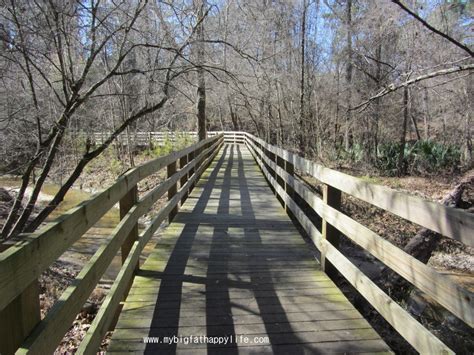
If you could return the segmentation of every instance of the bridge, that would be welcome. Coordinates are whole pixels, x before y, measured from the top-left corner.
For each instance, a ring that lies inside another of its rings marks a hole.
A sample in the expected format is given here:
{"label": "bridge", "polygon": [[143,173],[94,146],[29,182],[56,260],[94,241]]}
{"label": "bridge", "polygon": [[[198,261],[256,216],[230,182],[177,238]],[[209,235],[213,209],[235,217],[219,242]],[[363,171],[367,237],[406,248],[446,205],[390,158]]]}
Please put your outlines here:
{"label": "bridge", "polygon": [[[130,145],[138,147],[155,146],[161,146],[167,143],[175,143],[179,141],[197,141],[198,137],[197,133],[195,132],[152,131],[148,132],[138,131],[127,133],[126,132],[118,135],[114,141],[114,144],[121,146],[125,146]],[[93,144],[102,144],[110,137],[111,133],[103,131],[102,132],[82,133],[77,133],[76,136],[89,137]],[[240,137],[238,132],[226,132],[226,142],[237,142]],[[213,137],[220,132],[213,131],[208,132],[208,136]]]}
{"label": "bridge", "polygon": [[[96,354],[107,331],[114,329],[108,349],[110,353],[141,352],[186,353],[357,353],[392,352],[387,345],[330,278],[341,274],[402,337],[420,353],[453,353],[453,351],[393,300],[337,249],[341,233],[364,249],[471,327],[473,323],[472,293],[430,267],[418,261],[341,211],[341,194],[346,194],[467,245],[474,246],[474,219],[472,214],[366,182],[354,177],[326,168],[244,132],[217,132],[207,139],[128,171],[111,186],[33,234],[23,235],[19,241],[4,245],[0,257],[0,350],[1,354],[20,353],[44,354],[53,353],[117,252],[122,254],[122,267],[78,349],[79,354]],[[38,277],[109,210],[119,202],[121,219],[108,239],[96,252],[42,320],[39,314]],[[139,197],[137,183],[166,168],[167,179]],[[141,231],[138,225],[139,218],[150,212],[153,205],[167,194],[167,202]],[[301,179],[300,175],[308,175],[320,181],[323,187],[322,199]],[[158,242],[144,263],[138,264],[145,245],[158,233]],[[169,223],[165,229],[159,228],[166,219]],[[321,223],[315,223],[314,215],[318,215]]]}

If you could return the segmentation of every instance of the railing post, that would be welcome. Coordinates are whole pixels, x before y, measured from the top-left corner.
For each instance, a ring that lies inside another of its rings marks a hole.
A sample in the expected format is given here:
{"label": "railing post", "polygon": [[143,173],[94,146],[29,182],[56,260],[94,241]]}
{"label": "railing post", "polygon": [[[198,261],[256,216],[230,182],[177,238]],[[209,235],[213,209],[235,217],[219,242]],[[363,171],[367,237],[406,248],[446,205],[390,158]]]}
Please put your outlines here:
{"label": "railing post", "polygon": [[[0,312],[0,354],[14,354],[24,340],[34,328],[41,320],[39,296],[39,285],[38,280],[35,280],[19,295],[7,306]],[[0,252],[12,245],[0,245]]]}
{"label": "railing post", "polygon": [[[132,207],[137,203],[138,199],[138,190],[136,184],[128,193],[123,196],[119,203],[120,209],[120,220],[124,219],[127,214]],[[138,223],[136,223],[123,243],[121,247],[121,252],[122,264],[124,263],[132,247],[134,242],[138,239]],[[138,269],[138,263],[137,266]]]}
{"label": "railing post", "polygon": [[[264,155],[265,154],[267,156],[270,161],[274,162],[276,157],[276,155],[274,154],[268,149],[262,145],[262,150]],[[276,179],[276,171],[274,171],[268,164],[267,167],[269,174],[270,175],[274,178]],[[270,187],[272,191],[276,196],[277,194],[276,190],[272,184],[270,184]],[[262,162],[265,164],[266,164],[266,162]],[[273,175],[272,173],[273,170]]]}
{"label": "railing post", "polygon": [[[167,166],[167,177],[169,178],[175,174],[177,169],[177,163],[175,160],[174,162]],[[172,185],[168,191],[168,201],[172,199],[177,192],[177,183],[176,183]],[[172,210],[169,215],[169,222],[170,224],[178,211],[178,205],[176,205]]]}
{"label": "railing post", "polygon": [[[188,162],[188,155],[186,155],[180,158],[180,160],[179,165],[180,163],[180,169],[183,169],[186,165]],[[186,183],[188,180],[188,174],[186,174],[180,178],[180,187],[183,187]],[[183,204],[187,198],[188,196],[188,192],[185,192],[181,200],[181,204]]]}
{"label": "railing post", "polygon": [[[323,188],[323,202],[332,207],[340,211],[341,203],[341,191],[324,183]],[[331,225],[324,219],[322,221],[322,238],[325,239],[335,247],[338,249],[339,247],[340,234],[338,230]],[[326,260],[326,256],[324,252],[321,253],[321,267],[331,279],[337,276],[337,270],[331,263]]]}
{"label": "railing post", "polygon": [[[194,151],[188,154],[188,162],[192,162],[194,159],[195,155]],[[188,174],[188,179],[194,174],[195,168],[194,166],[193,168],[191,168]],[[192,191],[195,185],[194,181],[190,186],[189,191],[190,192]]]}
{"label": "railing post", "polygon": [[[286,160],[284,160],[284,168],[287,173],[291,176],[294,177],[294,164]],[[286,181],[284,184],[285,191],[292,200],[294,200],[294,190]],[[285,205],[285,209],[287,213],[287,214],[291,215],[291,211],[287,205],[286,203]]]}
{"label": "railing post", "polygon": [[[284,169],[285,167],[285,163],[284,159],[277,154],[276,153],[275,162],[276,166],[281,168]],[[285,187],[284,179],[278,175],[277,170],[275,170],[275,178],[281,187]]]}
{"label": "railing post", "polygon": [[[273,161],[276,166],[277,164],[277,159],[278,161],[277,155],[269,150],[268,151],[270,155],[270,160],[272,160]],[[278,182],[278,175],[276,169],[274,169],[273,172],[273,177],[275,180],[277,184]]]}
{"label": "railing post", "polygon": [[[138,202],[138,189],[136,184],[120,199],[119,204],[119,210],[120,220],[124,219],[127,214],[132,207]],[[138,238],[138,223],[136,223],[131,230],[129,234],[124,241],[121,247],[121,255],[122,265],[124,264],[127,257],[134,243]],[[110,325],[109,330],[113,330],[118,320],[122,307],[123,306],[119,306],[115,312],[114,318]],[[129,284],[123,296],[123,300],[125,300],[132,285],[133,279],[132,279]],[[138,270],[139,266],[139,261],[135,266],[135,270]]]}

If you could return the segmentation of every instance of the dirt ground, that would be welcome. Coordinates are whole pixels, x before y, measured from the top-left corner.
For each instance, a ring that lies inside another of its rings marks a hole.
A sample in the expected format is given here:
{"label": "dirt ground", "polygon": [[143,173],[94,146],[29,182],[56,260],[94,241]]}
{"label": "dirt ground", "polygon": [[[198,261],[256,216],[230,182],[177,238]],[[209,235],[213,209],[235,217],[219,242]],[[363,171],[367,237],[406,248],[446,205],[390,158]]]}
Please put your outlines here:
{"label": "dirt ground", "polygon": [[[420,291],[413,290],[407,300],[401,306],[409,311],[413,316],[457,353],[462,354],[469,354],[474,353],[474,331],[452,314]],[[411,237],[415,236],[421,227],[357,199],[343,194],[342,201],[342,210],[349,216],[399,247],[403,248]],[[443,237],[431,257],[428,264],[472,292],[474,292],[474,249],[448,238]],[[439,202],[467,173],[457,176],[445,176],[441,175],[425,177],[386,177],[357,175],[365,181],[390,187],[429,200]],[[341,277],[337,283],[360,311],[365,316],[393,350],[399,353],[407,354],[416,352],[357,292],[350,284]],[[385,266],[374,257],[352,242],[344,237],[341,241],[340,250],[371,279],[377,279]],[[462,198],[462,206],[470,212],[474,212],[474,186],[469,186],[464,192]],[[314,187],[318,192],[318,181],[308,177],[304,177],[305,181]],[[357,176],[356,172],[345,171],[349,174]]]}
{"label": "dirt ground", "polygon": [[[353,198],[349,197],[343,202],[344,210],[350,217],[360,222],[372,230],[402,249],[413,235],[419,231],[420,227],[401,218]],[[409,176],[398,178],[392,177],[362,178],[372,182],[390,187],[398,191],[402,191],[432,201],[438,202],[449,193],[465,174],[455,177],[440,176],[422,177],[413,177]],[[474,249],[466,246],[449,238],[443,238],[437,247],[428,264],[441,271],[449,271],[464,274],[474,274]],[[469,210],[474,207],[474,186],[470,186],[464,192],[462,198],[464,206]]]}

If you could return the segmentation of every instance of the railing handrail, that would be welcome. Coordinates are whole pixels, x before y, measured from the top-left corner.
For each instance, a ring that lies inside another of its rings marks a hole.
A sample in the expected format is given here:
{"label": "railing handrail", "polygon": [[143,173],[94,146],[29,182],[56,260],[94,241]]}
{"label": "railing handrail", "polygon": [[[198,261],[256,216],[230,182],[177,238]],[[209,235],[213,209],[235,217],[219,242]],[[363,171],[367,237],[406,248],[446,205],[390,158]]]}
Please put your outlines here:
{"label": "railing handrail", "polygon": [[[335,228],[373,255],[416,287],[429,295],[459,318],[472,327],[474,323],[474,317],[472,303],[473,293],[454,282],[449,278],[411,256],[359,223],[342,213],[334,202],[334,196],[340,200],[340,191],[384,209],[430,229],[432,229],[472,246],[474,231],[474,216],[461,210],[444,206],[373,184],[367,183],[357,178],[321,166],[286,150],[271,145],[249,133],[245,133],[245,141],[267,179],[287,208],[296,218],[311,238],[321,253],[321,260],[323,269],[327,267],[327,262],[345,277],[366,299],[414,348],[423,353],[453,352],[419,323],[366,276],[341,253],[337,250],[337,244],[329,240],[329,228]],[[443,218],[443,226],[435,229],[433,224],[400,211],[400,203],[391,206],[385,202],[377,203],[378,194],[400,197],[404,201],[412,201],[420,208],[426,205],[428,210],[436,214],[437,218]],[[292,174],[295,169],[312,176],[322,182],[324,187],[323,200]],[[322,219],[322,230],[320,232],[292,196],[296,192]],[[460,224],[453,228],[450,224]],[[363,187],[362,191],[355,187]]]}
{"label": "railing handrail", "polygon": [[[113,185],[67,212],[35,233],[22,236],[22,240],[0,253],[0,312],[14,304],[49,266],[119,201],[128,205],[116,227],[105,245],[101,246],[79,274],[75,283],[68,288],[46,316],[22,342],[21,352],[51,352],[64,334],[117,251],[131,237],[122,267],[77,353],[95,353],[105,332],[113,321],[114,312],[127,289],[143,248],[164,219],[175,215],[179,201],[183,201],[205,168],[215,156],[224,142],[246,144],[269,182],[287,209],[299,222],[321,252],[321,266],[329,274],[333,268],[342,274],[403,337],[420,352],[440,352],[451,353],[450,349],[413,318],[355,266],[337,249],[339,231],[376,257],[382,262],[472,327],[474,323],[472,302],[473,294],[427,265],[422,263],[358,222],[345,215],[339,208],[342,192],[422,226],[473,247],[474,216],[464,211],[429,201],[365,181],[319,165],[284,149],[272,145],[246,132],[237,131],[211,132],[207,139],[184,149],[153,160],[129,171],[120,177]],[[140,199],[135,195],[137,182],[167,166],[168,178]],[[157,214],[141,235],[134,231],[140,217],[167,191],[169,201]],[[311,175],[323,184],[323,199],[319,197],[294,175],[295,168],[299,173]],[[295,200],[296,193],[322,218],[322,230],[318,230]],[[180,170],[176,169],[179,160]]]}
{"label": "railing handrail", "polygon": [[464,210],[443,205],[380,185],[365,181],[361,179],[318,164],[289,151],[269,144],[261,139],[246,133],[246,137],[251,137],[271,152],[294,165],[294,167],[324,183],[363,201],[394,214],[416,224],[461,242],[467,246],[474,247],[473,233],[474,229],[474,215]]}
{"label": "railing handrail", "polygon": [[[134,144],[149,144],[153,142],[160,142],[166,140],[174,141],[176,138],[189,137],[193,139],[196,139],[198,135],[196,131],[136,131],[129,134],[131,139]],[[218,134],[224,134],[226,141],[241,140],[244,138],[244,132],[240,131],[208,131],[207,134],[209,138]],[[93,142],[96,143],[105,141],[112,133],[108,131],[101,131],[99,132],[77,132],[76,135],[80,136],[82,135],[91,137]],[[126,139],[126,133],[122,133],[116,137],[116,141],[120,144],[127,144]]]}
{"label": "railing handrail", "polygon": [[[166,206],[159,211],[152,224],[147,229],[146,239],[150,237],[169,213],[172,218],[171,211],[177,208],[179,201],[188,193],[203,171],[217,153],[224,141],[224,134],[217,134],[186,148],[150,161],[129,171],[120,177],[113,185],[73,208],[54,221],[41,228],[38,232],[22,236],[21,240],[0,253],[0,311],[7,311],[6,307],[13,307],[22,294],[39,276],[108,211],[118,202],[126,198],[140,181],[165,167],[168,168],[168,178],[152,190],[143,198],[134,202],[115,229],[106,244],[102,245],[78,275],[74,283],[67,289],[42,321],[38,323],[25,340],[20,339],[23,344],[18,352],[52,353],[87,299],[114,256],[138,222],[138,218],[148,211],[158,198],[168,191],[169,200]],[[178,161],[185,162],[178,171],[176,167]],[[178,181],[182,183],[180,190],[176,194]],[[137,252],[135,246],[132,239],[130,247]],[[140,239],[141,253],[144,239]],[[169,166],[175,166],[172,171]],[[105,329],[98,329],[100,333]]]}

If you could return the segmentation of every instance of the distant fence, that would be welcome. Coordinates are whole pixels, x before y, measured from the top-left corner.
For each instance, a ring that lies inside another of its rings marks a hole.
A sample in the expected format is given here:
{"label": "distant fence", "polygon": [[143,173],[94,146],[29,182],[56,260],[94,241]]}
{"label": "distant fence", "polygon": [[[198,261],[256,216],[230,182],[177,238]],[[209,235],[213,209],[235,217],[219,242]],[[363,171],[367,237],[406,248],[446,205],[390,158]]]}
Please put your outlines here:
{"label": "distant fence", "polygon": [[[196,132],[188,132],[184,131],[180,132],[168,132],[133,132],[128,134],[122,133],[115,139],[114,143],[124,146],[128,145],[146,147],[144,146],[162,145],[168,142],[174,143],[180,140],[186,140],[197,141],[198,136]],[[107,140],[111,133],[112,132],[94,132],[89,134],[89,135],[93,144],[102,144]],[[226,142],[243,143],[239,134],[241,132],[225,131],[225,138]],[[220,131],[211,131],[207,132],[207,137],[212,137],[218,134],[224,133]]]}

